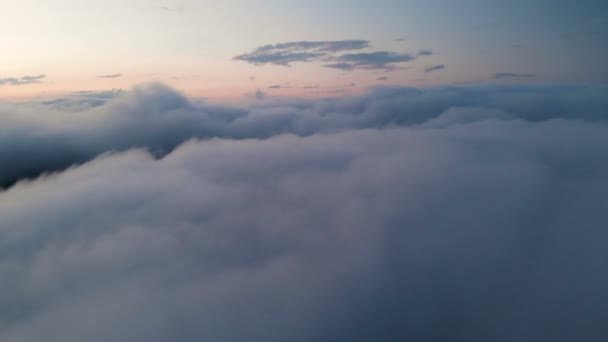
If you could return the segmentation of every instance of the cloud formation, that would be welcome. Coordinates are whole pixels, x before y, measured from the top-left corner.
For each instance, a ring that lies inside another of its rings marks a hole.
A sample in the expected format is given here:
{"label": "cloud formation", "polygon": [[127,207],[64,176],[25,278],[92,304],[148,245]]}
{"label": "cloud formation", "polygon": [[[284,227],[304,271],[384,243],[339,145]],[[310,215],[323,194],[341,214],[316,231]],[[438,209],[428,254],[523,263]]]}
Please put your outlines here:
{"label": "cloud formation", "polygon": [[432,66],[426,66],[424,70],[426,73],[436,71],[445,69],[445,65],[434,65]]}
{"label": "cloud formation", "polygon": [[348,50],[357,50],[369,47],[369,42],[364,40],[343,40],[339,41],[308,41],[290,42],[271,45],[267,45],[257,48],[252,52],[234,57],[233,60],[243,61],[257,65],[272,64],[286,66],[290,66],[290,63],[297,62],[306,62],[316,60],[328,54]]}
{"label": "cloud formation", "polygon": [[412,61],[418,57],[433,55],[431,50],[420,50],[417,54],[412,54],[384,51],[337,54],[335,53],[351,50],[362,50],[370,47],[370,42],[365,40],[345,40],[343,41],[319,41],[313,42],[305,41],[284,43],[259,47],[252,52],[234,57],[233,60],[244,61],[258,66],[269,64],[289,66],[294,62],[324,62],[325,67],[347,71],[351,71],[356,69],[393,71],[399,68],[397,64]]}
{"label": "cloud formation", "polygon": [[414,60],[417,57],[410,54],[397,53],[386,51],[377,51],[379,52],[345,54],[341,56],[332,58],[330,60],[338,62],[333,64],[327,64],[324,66],[331,68],[335,68],[343,70],[353,70],[357,69],[372,70],[381,70],[392,71],[398,68],[397,63],[409,62]]}
{"label": "cloud formation", "polygon": [[531,78],[537,76],[534,74],[530,74],[514,73],[506,72],[502,72],[500,73],[496,73],[494,77],[495,79],[512,78]]}
{"label": "cloud formation", "polygon": [[[117,90],[98,93],[77,93],[70,97],[30,105],[0,106],[3,124],[0,128],[0,165],[12,165],[0,170],[0,186],[6,187],[20,179],[58,170],[87,161],[103,153],[139,147],[146,148],[161,156],[171,151],[180,144],[193,137],[200,138],[228,137],[236,139],[253,138],[268,138],[275,135],[286,134],[307,135],[365,128],[379,128],[387,126],[406,126],[423,123],[439,116],[451,107],[472,107],[497,108],[527,120],[543,120],[576,114],[581,117],[596,120],[603,117],[602,106],[607,105],[596,87],[550,87],[540,88],[516,86],[494,87],[442,87],[423,90],[412,88],[380,88],[362,97],[328,100],[323,102],[299,100],[292,102],[265,102],[263,106],[240,108],[195,104],[174,90],[159,84],[147,84],[128,92]],[[588,111],[582,113],[576,103],[582,99],[589,103]]]}
{"label": "cloud formation", "polygon": [[35,76],[31,76],[13,77],[0,78],[0,86],[5,85],[21,85],[39,83],[47,76],[45,75],[39,75]]}
{"label": "cloud formation", "polygon": [[98,78],[118,78],[123,76],[123,74],[119,73],[115,74],[113,74],[103,75],[95,76]]}
{"label": "cloud formation", "polygon": [[0,336],[1,342],[146,341],[444,341],[602,341],[608,337],[603,325],[608,305],[604,295],[608,279],[603,271],[608,260],[605,197],[608,190],[608,134],[606,86],[471,86],[428,88],[380,88],[357,98],[270,101],[245,108],[194,103],[168,87],[154,84],[115,94],[102,105],[75,112],[40,103],[1,104],[0,164],[18,168],[38,162],[72,158],[85,164],[29,182],[20,183],[0,193]]}

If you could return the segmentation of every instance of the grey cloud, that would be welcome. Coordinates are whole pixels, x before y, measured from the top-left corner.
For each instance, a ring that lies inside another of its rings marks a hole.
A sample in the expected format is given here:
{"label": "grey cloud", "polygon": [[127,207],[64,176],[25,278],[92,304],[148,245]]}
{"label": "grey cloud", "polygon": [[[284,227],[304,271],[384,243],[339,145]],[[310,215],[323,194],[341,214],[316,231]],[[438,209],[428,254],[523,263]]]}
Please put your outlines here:
{"label": "grey cloud", "polygon": [[531,78],[537,76],[534,74],[525,74],[517,73],[504,72],[500,73],[496,73],[494,77],[495,79],[510,78]]}
{"label": "grey cloud", "polygon": [[233,59],[246,62],[257,65],[271,64],[287,66],[294,62],[309,62],[320,58],[327,55],[327,53],[331,53],[348,50],[357,50],[369,47],[369,42],[364,40],[344,40],[340,41],[304,41],[283,43],[272,45],[267,45],[257,48],[252,52],[234,57]]}
{"label": "grey cloud", "polygon": [[283,87],[280,85],[272,85],[267,88],[272,89],[279,89]]}
{"label": "grey cloud", "polygon": [[[606,86],[485,86],[428,88],[379,88],[362,97],[257,104],[249,109],[195,105],[169,88],[150,84],[117,96],[104,105],[74,115],[28,104],[28,110],[40,110],[38,117],[19,106],[1,105],[0,155],[23,144],[24,159],[37,151],[39,160],[55,149],[74,152],[105,141],[106,154],[81,166],[14,186],[0,195],[0,341],[12,342],[325,341],[518,341],[529,342],[604,341],[608,336],[603,324],[608,310],[606,263],[605,195],[608,191],[608,138]],[[161,158],[138,147],[154,151],[161,145],[196,137],[179,146]],[[95,131],[98,141],[86,139]],[[112,153],[124,145],[129,151]]]}
{"label": "grey cloud", "polygon": [[328,68],[340,69],[341,70],[346,70],[351,71],[349,70],[354,70],[355,68],[354,64],[348,63],[334,63],[332,64],[325,64],[324,66]]}
{"label": "grey cloud", "polygon": [[21,85],[39,83],[47,76],[45,75],[39,75],[35,76],[31,76],[13,77],[0,78],[0,86],[5,85]]}
{"label": "grey cloud", "polygon": [[95,77],[99,78],[118,78],[124,76],[120,73],[118,73],[116,74],[101,75]]}
{"label": "grey cloud", "polygon": [[256,65],[275,64],[273,65],[290,66],[294,62],[325,62],[325,67],[349,71],[357,69],[372,70],[382,70],[391,71],[399,68],[397,64],[412,61],[418,57],[433,55],[431,50],[420,50],[416,55],[386,51],[381,51],[354,53],[348,53],[339,55],[335,53],[351,50],[360,50],[370,47],[369,41],[361,40],[346,40],[344,41],[321,41],[313,42],[305,41],[284,43],[259,47],[252,52],[234,57],[233,60],[244,61]]}
{"label": "grey cloud", "polygon": [[[591,120],[598,120],[604,117],[603,108],[608,106],[601,87],[568,87],[478,86],[442,87],[423,90],[412,88],[379,88],[362,97],[335,99],[320,102],[303,100],[277,101],[266,101],[250,108],[243,108],[193,103],[175,91],[159,84],[148,84],[127,92],[118,90],[100,93],[76,94],[72,97],[24,105],[0,105],[3,124],[0,128],[0,165],[11,165],[11,168],[0,168],[0,186],[7,187],[20,180],[85,162],[103,153],[140,147],[148,149],[160,157],[190,138],[266,138],[283,134],[307,135],[357,129],[418,125],[433,119],[452,107],[467,107],[498,108],[525,120],[538,121],[560,118],[569,118],[574,115]],[[586,102],[586,107],[578,106],[579,101]]]}
{"label": "grey cloud", "polygon": [[389,79],[389,78],[385,76],[386,77],[381,77],[377,78],[377,81],[385,81]]}
{"label": "grey cloud", "polygon": [[432,65],[434,66],[429,66],[425,67],[424,71],[428,73],[429,72],[431,72],[445,69],[445,66],[443,65]]}
{"label": "grey cloud", "polygon": [[340,56],[329,59],[338,63],[326,64],[325,67],[346,70],[364,69],[365,70],[384,70],[391,71],[398,68],[397,63],[401,63],[413,61],[416,57],[410,54],[405,54],[386,51],[377,51],[379,52],[345,54]]}

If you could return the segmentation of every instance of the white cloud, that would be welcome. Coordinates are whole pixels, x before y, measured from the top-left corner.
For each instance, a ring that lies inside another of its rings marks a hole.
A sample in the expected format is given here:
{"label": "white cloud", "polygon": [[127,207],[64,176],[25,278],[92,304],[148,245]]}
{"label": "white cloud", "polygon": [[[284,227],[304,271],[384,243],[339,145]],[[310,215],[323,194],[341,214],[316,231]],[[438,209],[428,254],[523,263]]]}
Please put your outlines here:
{"label": "white cloud", "polygon": [[[607,260],[604,198],[608,190],[608,127],[599,114],[604,100],[598,88],[502,88],[380,89],[362,98],[294,103],[270,103],[246,109],[195,106],[165,87],[143,87],[79,115],[100,116],[76,122],[68,129],[61,125],[8,122],[31,137],[11,136],[22,143],[44,135],[57,151],[97,131],[98,152],[129,148],[124,153],[110,153],[69,170],[18,185],[0,193],[0,338],[8,342],[41,341],[381,341],[407,340],[534,341],[541,335],[551,340],[600,340],[605,334],[602,323],[608,302],[601,300],[608,282],[602,271]],[[131,147],[169,147],[192,136],[212,139],[188,141],[162,158]],[[72,134],[65,142],[56,137]]]}

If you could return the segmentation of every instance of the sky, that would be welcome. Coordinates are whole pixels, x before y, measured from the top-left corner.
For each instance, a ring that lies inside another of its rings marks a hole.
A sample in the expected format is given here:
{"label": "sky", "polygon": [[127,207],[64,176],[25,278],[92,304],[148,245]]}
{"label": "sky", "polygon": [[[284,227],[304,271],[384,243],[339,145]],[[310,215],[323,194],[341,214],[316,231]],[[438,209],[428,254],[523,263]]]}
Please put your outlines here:
{"label": "sky", "polygon": [[[159,81],[172,85],[194,97],[235,99],[258,89],[271,95],[312,96],[360,93],[369,87],[379,85],[427,86],[465,82],[526,83],[605,83],[608,79],[608,23],[608,4],[604,1],[551,1],[545,0],[483,1],[479,0],[341,1],[272,1],[259,2],[240,0],[215,1],[161,0],[18,0],[1,0],[0,40],[3,45],[0,66],[0,98],[13,98],[54,96],[63,93],[87,90],[125,89],[142,82]],[[255,52],[258,47],[293,42],[315,42],[357,40],[366,41],[366,46],[284,64],[260,63],[234,58]],[[326,67],[343,65],[340,55],[388,52],[401,61],[389,64],[394,68],[366,66],[349,69]]]}

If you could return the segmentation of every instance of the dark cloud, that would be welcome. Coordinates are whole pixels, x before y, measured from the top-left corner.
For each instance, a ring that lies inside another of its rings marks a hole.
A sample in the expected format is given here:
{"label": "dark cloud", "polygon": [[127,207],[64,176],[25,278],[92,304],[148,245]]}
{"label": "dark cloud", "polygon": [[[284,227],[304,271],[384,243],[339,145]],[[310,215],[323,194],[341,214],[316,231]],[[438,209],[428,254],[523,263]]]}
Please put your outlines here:
{"label": "dark cloud", "polygon": [[424,70],[426,73],[445,69],[445,66],[443,65],[435,65],[431,66],[426,66]]}
{"label": "dark cloud", "polygon": [[39,83],[47,76],[45,75],[40,75],[36,76],[32,76],[12,77],[0,78],[0,86],[5,85],[21,85]]}
{"label": "dark cloud", "polygon": [[[605,116],[606,86],[485,86],[428,88],[380,88],[358,98],[266,102],[246,108],[194,104],[169,88],[150,84],[116,96],[106,104],[77,113],[58,111],[41,104],[0,104],[0,165],[17,167],[62,156],[103,156],[63,172],[20,184],[0,193],[0,340],[8,342],[145,341],[526,341],[605,341],[608,277],[604,271],[608,261],[605,195],[608,191],[608,127]],[[157,151],[173,146],[161,159]]]}
{"label": "dark cloud", "polygon": [[365,70],[382,70],[391,71],[398,68],[397,64],[412,61],[416,58],[415,55],[398,53],[386,51],[377,51],[379,52],[345,54],[337,57],[333,57],[328,59],[337,63],[327,64],[324,67],[346,70],[364,69]]}
{"label": "dark cloud", "polygon": [[118,78],[123,76],[122,74],[118,73],[117,74],[113,74],[103,75],[95,76],[98,78]]}
{"label": "dark cloud", "polygon": [[283,87],[280,85],[272,85],[267,88],[271,89],[280,89]]}
{"label": "dark cloud", "polygon": [[495,79],[510,78],[532,78],[536,76],[535,74],[527,74],[515,73],[504,72],[500,73],[496,73],[494,77]]}
{"label": "dark cloud", "polygon": [[369,42],[364,40],[344,40],[340,41],[306,41],[282,43],[273,45],[267,45],[257,48],[253,52],[237,56],[232,59],[236,60],[245,61],[252,64],[258,65],[271,64],[287,66],[294,62],[308,62],[316,60],[331,53],[348,50],[357,50],[369,47]]}
{"label": "dark cloud", "polygon": [[377,78],[377,81],[385,81],[389,79],[388,77],[384,76],[385,77],[381,77]]}
{"label": "dark cloud", "polygon": [[315,62],[320,61],[325,62],[325,67],[349,71],[357,69],[394,71],[399,68],[398,64],[412,61],[418,57],[433,55],[431,50],[420,50],[416,55],[386,51],[381,51],[354,53],[348,53],[339,55],[335,53],[351,50],[360,50],[370,47],[369,41],[361,40],[344,40],[346,41],[293,42],[262,46],[247,54],[236,56],[233,60],[245,61],[252,64],[259,65],[270,64],[288,66],[294,62]]}

